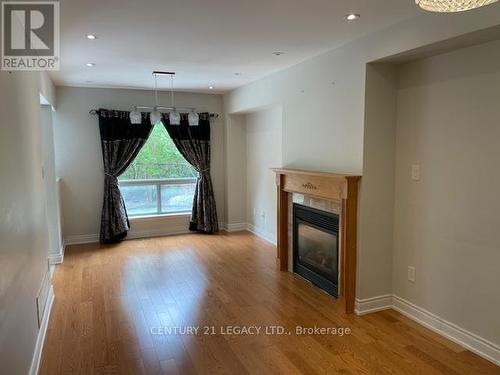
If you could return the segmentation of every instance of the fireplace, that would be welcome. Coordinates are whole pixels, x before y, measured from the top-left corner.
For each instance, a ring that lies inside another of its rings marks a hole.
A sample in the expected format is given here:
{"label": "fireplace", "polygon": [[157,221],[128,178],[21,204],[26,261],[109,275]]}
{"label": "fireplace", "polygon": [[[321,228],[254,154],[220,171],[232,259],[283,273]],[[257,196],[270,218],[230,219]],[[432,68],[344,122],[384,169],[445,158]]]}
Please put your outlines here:
{"label": "fireplace", "polygon": [[339,216],[333,213],[324,211],[294,203],[293,206],[293,271],[299,275],[305,278],[325,291],[337,298],[338,297],[339,249]]}
{"label": "fireplace", "polygon": [[[295,194],[299,194],[316,199],[330,202],[336,206],[332,211],[328,205],[304,204],[321,210],[338,214],[333,220],[337,229],[333,228],[327,229],[320,226],[309,225],[310,221],[302,219],[308,226],[330,234],[338,234],[336,242],[337,248],[334,252],[339,260],[337,270],[329,272],[325,275],[320,272],[315,272],[315,283],[324,282],[324,289],[329,288],[332,294],[337,295],[345,304],[345,312],[349,314],[354,312],[356,293],[357,214],[358,208],[358,187],[361,176],[281,168],[273,168],[276,175],[277,195],[277,255],[281,271],[303,272],[312,275],[315,270],[313,264],[294,265],[294,236],[298,231],[294,229],[293,207],[290,199]],[[337,273],[338,278],[332,277],[333,273]],[[335,266],[335,262],[329,261],[329,264]],[[298,259],[304,261],[303,257]]]}

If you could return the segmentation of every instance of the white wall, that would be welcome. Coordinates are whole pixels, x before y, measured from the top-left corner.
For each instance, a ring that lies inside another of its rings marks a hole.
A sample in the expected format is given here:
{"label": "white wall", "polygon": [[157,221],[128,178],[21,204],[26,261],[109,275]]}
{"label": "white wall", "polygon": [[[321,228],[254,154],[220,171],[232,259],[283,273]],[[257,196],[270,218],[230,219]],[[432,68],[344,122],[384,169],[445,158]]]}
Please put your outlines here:
{"label": "white wall", "polygon": [[276,208],[276,176],[269,168],[282,166],[282,107],[276,107],[246,114],[246,179],[247,183],[246,190],[246,221],[256,233],[272,242],[276,242],[276,219],[277,215]]}
{"label": "white wall", "polygon": [[[154,99],[153,92],[144,90],[74,88],[72,87],[57,87],[58,106],[54,117],[55,121],[54,125],[57,175],[63,179],[62,198],[64,225],[64,236],[70,240],[96,240],[100,229],[103,189],[103,171],[98,118],[89,114],[89,110],[96,108],[105,108],[123,110],[130,110],[133,105],[150,105]],[[218,211],[219,221],[224,221],[224,131],[221,119],[214,119],[212,123],[212,160],[211,171]],[[183,93],[174,93],[177,106],[194,106],[199,111],[222,113],[222,101],[219,95]],[[142,232],[146,232],[148,223],[131,222],[131,231],[135,230],[135,226],[140,226]],[[166,102],[169,97],[167,93],[160,93],[160,102]],[[184,223],[188,223],[187,216]]]}
{"label": "white wall", "polygon": [[225,126],[226,130],[225,137],[225,173],[226,180],[225,196],[226,222],[228,230],[245,228],[246,222],[246,180],[247,176],[246,171],[246,116],[243,114],[233,114],[226,118]]}
{"label": "white wall", "polygon": [[361,174],[363,170],[363,139],[365,80],[365,64],[370,62],[488,27],[497,26],[500,18],[500,7],[491,7],[461,14],[435,16],[427,13],[350,43],[326,53],[232,91],[224,96],[224,108],[227,115],[275,105],[283,105],[284,127],[283,152],[283,161],[285,166],[315,169],[320,170]]}
{"label": "white wall", "polygon": [[358,227],[359,235],[357,272],[358,280],[358,286],[357,297],[362,299],[371,296],[378,296],[392,293],[392,271],[394,184],[394,172],[396,117],[397,70],[395,66],[387,64],[368,64],[366,70],[365,113],[363,163],[363,177],[361,181],[359,200],[360,207]]}
{"label": "white wall", "polygon": [[41,157],[39,75],[34,73],[0,71],[0,173],[1,177],[0,190],[0,361],[1,372],[7,374],[27,374],[30,368],[38,333],[35,299],[44,277],[47,273],[47,233],[44,188],[42,176],[42,155]]}
{"label": "white wall", "polygon": [[[286,167],[356,173],[362,173],[362,162],[364,78],[364,63],[361,62],[359,52],[350,48],[342,48],[328,53],[328,58],[316,58],[231,92],[225,96],[225,110],[229,113],[254,111],[259,109],[277,105],[283,107],[283,162]],[[227,144],[231,143],[233,139],[227,139]]]}
{"label": "white wall", "polygon": [[[500,294],[498,290],[500,283],[500,201],[498,194],[500,187],[499,163],[500,157],[500,40],[423,60],[403,66],[399,73],[395,186],[393,288],[395,294],[459,326],[500,345]],[[410,179],[411,164],[421,164],[422,179],[417,182]],[[407,280],[407,266],[416,266],[416,283]]]}

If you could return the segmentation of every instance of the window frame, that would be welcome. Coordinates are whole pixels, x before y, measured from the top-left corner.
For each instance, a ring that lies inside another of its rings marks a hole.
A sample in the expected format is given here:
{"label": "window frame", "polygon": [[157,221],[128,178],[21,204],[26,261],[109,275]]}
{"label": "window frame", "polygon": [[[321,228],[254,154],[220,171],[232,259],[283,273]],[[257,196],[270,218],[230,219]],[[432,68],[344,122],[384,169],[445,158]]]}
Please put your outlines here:
{"label": "window frame", "polygon": [[162,186],[169,186],[182,185],[196,183],[198,177],[187,177],[183,178],[176,178],[154,179],[135,179],[119,180],[119,187],[132,186],[155,186],[156,190],[157,199],[156,200],[156,213],[145,213],[129,214],[130,218],[149,217],[159,217],[169,215],[182,215],[190,213],[191,209],[184,211],[166,212],[162,212],[161,189]]}

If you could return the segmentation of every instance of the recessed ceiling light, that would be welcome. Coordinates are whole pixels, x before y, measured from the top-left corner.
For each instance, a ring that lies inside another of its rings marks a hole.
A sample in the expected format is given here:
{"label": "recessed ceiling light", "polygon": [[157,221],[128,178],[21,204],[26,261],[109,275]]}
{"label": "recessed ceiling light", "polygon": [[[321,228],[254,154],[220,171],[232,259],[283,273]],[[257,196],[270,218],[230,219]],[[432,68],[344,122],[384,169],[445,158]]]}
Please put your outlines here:
{"label": "recessed ceiling light", "polygon": [[207,87],[211,90],[215,88],[212,86]]}
{"label": "recessed ceiling light", "polygon": [[279,56],[285,54],[285,52],[281,51],[276,51],[272,53],[274,54],[272,55]]}
{"label": "recessed ceiling light", "polygon": [[360,14],[352,13],[345,15],[345,19],[348,21],[353,21],[360,18]]}
{"label": "recessed ceiling light", "polygon": [[94,67],[95,65],[95,63],[93,63],[89,62],[85,64],[87,67]]}
{"label": "recessed ceiling light", "polygon": [[97,36],[92,34],[88,34],[86,35],[87,39],[92,40],[98,39],[97,38]]}

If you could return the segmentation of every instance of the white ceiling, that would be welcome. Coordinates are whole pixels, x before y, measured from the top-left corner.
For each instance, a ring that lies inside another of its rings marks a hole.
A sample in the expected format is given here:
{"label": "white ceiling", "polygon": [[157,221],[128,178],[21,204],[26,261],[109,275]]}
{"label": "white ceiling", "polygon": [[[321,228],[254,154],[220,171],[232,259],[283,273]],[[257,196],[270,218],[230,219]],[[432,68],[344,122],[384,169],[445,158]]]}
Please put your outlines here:
{"label": "white ceiling", "polygon": [[[50,74],[57,85],[142,88],[151,88],[153,82],[151,70],[176,71],[175,84],[176,90],[209,92],[208,87],[215,86],[214,92],[224,92],[255,80],[367,34],[421,13],[413,0],[171,0],[63,0],[61,4],[61,70]],[[344,15],[351,12],[360,13],[362,18],[353,22],[344,21]],[[161,77],[159,87],[170,88],[169,77]],[[89,33],[97,35],[98,39],[92,42],[85,37]],[[283,56],[274,56],[272,51],[285,51]],[[97,65],[90,69],[84,65],[91,61]]]}

